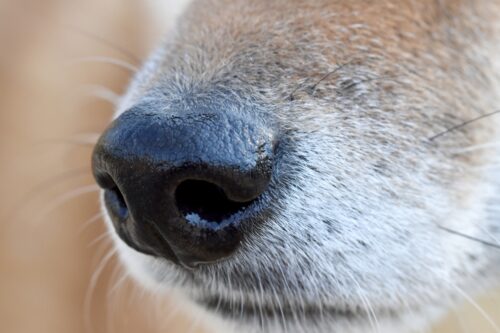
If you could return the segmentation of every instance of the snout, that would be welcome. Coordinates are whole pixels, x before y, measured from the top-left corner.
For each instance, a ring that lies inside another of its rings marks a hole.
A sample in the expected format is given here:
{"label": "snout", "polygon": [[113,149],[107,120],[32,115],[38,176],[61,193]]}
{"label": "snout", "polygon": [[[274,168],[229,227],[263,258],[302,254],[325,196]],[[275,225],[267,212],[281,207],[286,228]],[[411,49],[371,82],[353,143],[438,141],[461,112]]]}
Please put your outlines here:
{"label": "snout", "polygon": [[266,191],[272,175],[274,136],[271,129],[250,115],[243,113],[230,113],[223,110],[179,113],[152,110],[149,106],[137,106],[119,116],[103,134],[95,147],[93,155],[93,174],[104,191],[104,204],[119,236],[130,246],[143,253],[163,257],[183,266],[193,267],[199,264],[214,262],[229,256],[238,248],[247,226],[262,207],[261,196]]}

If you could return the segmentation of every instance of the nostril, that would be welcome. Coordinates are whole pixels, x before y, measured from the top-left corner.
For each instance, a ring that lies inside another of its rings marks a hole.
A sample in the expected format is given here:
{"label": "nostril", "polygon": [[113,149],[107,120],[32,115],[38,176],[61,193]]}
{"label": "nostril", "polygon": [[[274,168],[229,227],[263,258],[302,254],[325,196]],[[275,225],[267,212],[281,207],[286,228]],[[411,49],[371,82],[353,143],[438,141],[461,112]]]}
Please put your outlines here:
{"label": "nostril", "polygon": [[118,236],[130,247],[145,254],[163,257],[178,264],[209,263],[225,258],[236,252],[244,238],[256,226],[267,219],[271,211],[272,193],[271,182],[275,160],[275,146],[278,141],[273,128],[274,121],[254,116],[253,102],[248,114],[245,105],[234,104],[224,96],[221,104],[214,98],[199,100],[195,96],[188,101],[161,106],[144,102],[121,114],[101,136],[93,151],[92,160],[93,175],[103,191],[104,206]]}
{"label": "nostril", "polygon": [[175,194],[177,207],[181,214],[193,223],[208,222],[220,223],[237,213],[244,210],[256,200],[244,202],[238,202],[228,199],[223,189],[215,184],[209,182],[196,180],[186,180],[179,185]]}
{"label": "nostril", "polygon": [[120,221],[124,221],[128,216],[129,212],[128,213],[128,208],[123,195],[119,188],[115,185],[114,187],[105,190],[104,197],[105,202],[107,207],[111,214],[117,217]]}

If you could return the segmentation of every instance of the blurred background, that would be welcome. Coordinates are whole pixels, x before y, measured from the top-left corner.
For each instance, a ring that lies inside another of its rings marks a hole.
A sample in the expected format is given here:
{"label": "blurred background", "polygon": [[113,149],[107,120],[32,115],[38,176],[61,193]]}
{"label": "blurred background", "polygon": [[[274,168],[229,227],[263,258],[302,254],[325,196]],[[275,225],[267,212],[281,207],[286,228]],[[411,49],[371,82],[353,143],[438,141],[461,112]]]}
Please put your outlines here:
{"label": "blurred background", "polygon": [[[53,333],[176,332],[185,333],[208,332],[189,310],[181,308],[173,296],[150,295],[127,278],[116,259],[99,213],[98,194],[89,170],[92,143],[110,120],[118,96],[126,89],[128,80],[163,33],[169,29],[186,0],[0,0],[0,333]],[[495,332],[484,313],[488,313],[492,320],[500,322],[500,292],[493,291],[481,299],[470,302],[454,312],[434,329],[433,333],[466,332]]]}

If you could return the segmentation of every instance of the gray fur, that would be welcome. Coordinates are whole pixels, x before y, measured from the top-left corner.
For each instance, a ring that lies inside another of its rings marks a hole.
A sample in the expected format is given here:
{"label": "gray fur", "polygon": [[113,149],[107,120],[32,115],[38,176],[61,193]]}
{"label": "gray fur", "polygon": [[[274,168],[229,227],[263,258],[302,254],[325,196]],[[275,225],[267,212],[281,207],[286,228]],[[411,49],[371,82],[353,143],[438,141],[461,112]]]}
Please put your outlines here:
{"label": "gray fur", "polygon": [[[117,114],[145,100],[168,112],[170,106],[186,100],[217,100],[226,98],[254,106],[258,118],[271,119],[281,127],[280,157],[268,193],[276,212],[258,233],[247,237],[236,255],[221,263],[188,274],[166,261],[136,253],[115,237],[121,255],[130,271],[153,290],[175,289],[194,301],[213,298],[220,308],[234,306],[234,318],[224,314],[221,323],[228,331],[269,332],[403,332],[423,328],[466,294],[475,294],[494,284],[500,257],[498,249],[446,232],[441,226],[493,243],[500,241],[498,160],[500,117],[491,117],[429,141],[433,136],[455,125],[500,108],[498,47],[500,39],[498,25],[499,1],[427,1],[421,4],[410,1],[305,1],[292,0],[249,1],[197,0],[179,20],[178,29],[166,39],[135,79]],[[217,323],[221,317],[210,314]]]}

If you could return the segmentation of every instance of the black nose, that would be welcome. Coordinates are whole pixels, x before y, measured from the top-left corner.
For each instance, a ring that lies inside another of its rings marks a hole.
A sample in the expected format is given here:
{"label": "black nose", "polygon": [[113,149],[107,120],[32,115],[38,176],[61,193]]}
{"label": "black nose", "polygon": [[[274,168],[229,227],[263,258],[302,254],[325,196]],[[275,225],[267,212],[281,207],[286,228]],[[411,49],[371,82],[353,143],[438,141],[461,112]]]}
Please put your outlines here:
{"label": "black nose", "polygon": [[201,263],[213,262],[228,256],[236,250],[242,238],[246,223],[259,214],[258,210],[262,208],[261,198],[271,178],[273,143],[272,131],[254,117],[240,113],[203,111],[178,113],[152,110],[146,106],[137,106],[118,117],[99,139],[93,154],[93,172],[98,183],[104,190],[104,202],[119,236],[130,246],[144,253],[165,257],[177,263],[191,267]]}

